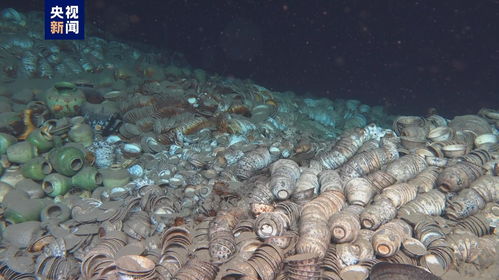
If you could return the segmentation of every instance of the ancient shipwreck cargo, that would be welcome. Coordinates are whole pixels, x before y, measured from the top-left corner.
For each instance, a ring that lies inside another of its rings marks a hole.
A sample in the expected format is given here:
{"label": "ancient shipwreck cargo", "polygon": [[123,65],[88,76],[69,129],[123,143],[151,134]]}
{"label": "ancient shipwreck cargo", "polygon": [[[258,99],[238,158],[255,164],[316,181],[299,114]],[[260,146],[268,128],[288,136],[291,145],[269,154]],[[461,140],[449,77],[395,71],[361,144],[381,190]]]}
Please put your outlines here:
{"label": "ancient shipwreck cargo", "polygon": [[381,106],[369,106],[358,101],[305,98],[299,94],[271,91],[250,81],[212,74],[191,67],[178,55],[157,50],[145,52],[123,43],[92,37],[84,41],[53,42],[40,40],[42,34],[28,28],[40,20],[38,13],[25,16],[11,8],[0,12],[0,229],[2,240],[0,259],[0,278],[11,279],[266,279],[382,279],[410,274],[413,279],[436,279],[449,271],[448,278],[470,263],[474,267],[471,278],[496,264],[499,190],[498,135],[499,111],[485,107],[477,115],[457,116],[451,121],[435,114],[425,117],[387,115]]}

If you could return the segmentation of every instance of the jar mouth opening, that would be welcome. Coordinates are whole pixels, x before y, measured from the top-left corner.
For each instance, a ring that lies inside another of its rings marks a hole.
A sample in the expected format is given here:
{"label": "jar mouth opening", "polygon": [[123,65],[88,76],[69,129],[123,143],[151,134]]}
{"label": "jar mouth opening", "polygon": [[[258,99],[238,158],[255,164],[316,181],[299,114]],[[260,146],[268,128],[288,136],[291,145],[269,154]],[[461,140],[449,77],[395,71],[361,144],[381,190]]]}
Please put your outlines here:
{"label": "jar mouth opening", "polygon": [[51,164],[48,162],[44,161],[43,163],[42,161],[41,167],[42,173],[45,175],[49,175],[52,171],[53,170]]}
{"label": "jar mouth opening", "polygon": [[53,182],[45,181],[44,181],[42,185],[42,187],[45,193],[49,193],[53,192],[54,188],[54,187],[52,183]]}
{"label": "jar mouth opening", "polygon": [[77,89],[75,84],[68,82],[59,82],[54,85],[54,88],[59,91],[75,91]]}
{"label": "jar mouth opening", "polygon": [[83,164],[83,161],[80,159],[73,159],[75,160],[71,161],[71,165],[70,163],[71,169],[76,171],[82,168]]}
{"label": "jar mouth opening", "polygon": [[59,205],[52,205],[48,207],[47,206],[46,212],[48,217],[52,217],[54,218],[60,216],[62,214],[63,210]]}
{"label": "jar mouth opening", "polygon": [[95,175],[94,179],[96,184],[99,185],[101,185],[103,182],[103,178],[101,173],[99,172],[98,171]]}

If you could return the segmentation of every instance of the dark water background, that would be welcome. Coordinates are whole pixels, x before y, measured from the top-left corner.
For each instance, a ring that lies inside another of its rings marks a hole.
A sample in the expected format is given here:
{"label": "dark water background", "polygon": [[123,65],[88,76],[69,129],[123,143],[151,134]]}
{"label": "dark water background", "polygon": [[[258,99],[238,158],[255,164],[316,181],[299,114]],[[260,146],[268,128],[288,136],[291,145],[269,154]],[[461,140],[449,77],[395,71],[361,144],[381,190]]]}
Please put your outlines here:
{"label": "dark water background", "polygon": [[[499,108],[499,0],[454,1],[403,1],[397,0],[365,1],[346,0],[272,1],[230,0],[226,1],[152,0],[133,1],[117,0],[86,0],[87,10],[86,22],[96,24],[101,30],[99,36],[112,37],[141,42],[182,52],[191,65],[220,74],[252,79],[257,83],[278,91],[290,90],[303,94],[336,98],[353,98],[372,105],[385,105],[391,113],[424,115],[428,107],[435,107],[440,114],[449,117],[458,114],[475,113],[482,107]],[[21,11],[42,10],[43,0],[3,1],[1,6],[17,8]]]}

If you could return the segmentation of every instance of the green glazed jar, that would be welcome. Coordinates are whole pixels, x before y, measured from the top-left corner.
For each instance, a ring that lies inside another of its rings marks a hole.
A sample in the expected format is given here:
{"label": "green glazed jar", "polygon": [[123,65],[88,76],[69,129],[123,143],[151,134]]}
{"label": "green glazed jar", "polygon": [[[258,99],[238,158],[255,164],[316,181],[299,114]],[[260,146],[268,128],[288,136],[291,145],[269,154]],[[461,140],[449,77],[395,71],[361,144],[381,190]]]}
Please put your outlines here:
{"label": "green glazed jar", "polygon": [[74,125],[70,130],[68,134],[70,140],[74,142],[82,144],[85,147],[92,145],[94,138],[93,130],[92,129],[88,124],[84,123],[81,123]]}
{"label": "green glazed jar", "polygon": [[4,133],[0,133],[0,155],[5,154],[7,150],[8,147],[16,143],[17,143],[17,139],[13,136],[9,134]]}
{"label": "green glazed jar", "polygon": [[130,180],[130,176],[129,172],[125,169],[121,168],[106,168],[99,170],[102,175],[102,178],[103,184],[105,188],[110,188],[121,187],[127,184]]}
{"label": "green glazed jar", "polygon": [[92,167],[88,166],[90,167],[85,167],[80,170],[77,174],[72,177],[72,184],[75,188],[76,187],[90,191],[93,191],[97,186],[102,184],[103,180],[102,175],[95,167]]}
{"label": "green glazed jar", "polygon": [[52,165],[53,169],[59,173],[66,176],[72,176],[76,174],[83,166],[84,162],[84,154],[81,150],[74,147],[60,147],[52,150],[49,154],[49,161]]}
{"label": "green glazed jar", "polygon": [[9,205],[6,209],[4,214],[5,220],[11,223],[15,224],[24,222],[29,221],[40,221],[40,214],[42,210],[47,204],[48,201],[44,199],[26,199],[24,200],[20,200],[15,203]]}
{"label": "green glazed jar", "polygon": [[45,95],[45,102],[51,113],[57,118],[65,117],[74,116],[78,114],[83,103],[86,101],[84,93],[80,90],[79,90],[75,84],[67,82],[59,82],[47,91]]}
{"label": "green glazed jar", "polygon": [[36,129],[30,133],[26,140],[32,144],[37,148],[39,152],[43,153],[48,151],[54,147],[54,143],[53,138],[49,133],[45,132],[39,128]]}
{"label": "green glazed jar", "polygon": [[7,157],[10,162],[21,164],[29,161],[38,155],[38,152],[36,147],[29,142],[25,141],[24,141],[12,145],[7,148]]}
{"label": "green glazed jar", "polygon": [[44,177],[48,175],[52,172],[52,168],[51,164],[44,158],[42,157],[39,157],[32,159],[26,163],[21,167],[21,172],[24,177],[29,178],[35,180],[43,180]]}
{"label": "green glazed jar", "polygon": [[59,195],[63,195],[68,192],[71,187],[71,178],[65,176],[57,173],[53,173],[45,177],[42,183],[42,188],[45,193],[49,196],[51,197],[55,197]]}

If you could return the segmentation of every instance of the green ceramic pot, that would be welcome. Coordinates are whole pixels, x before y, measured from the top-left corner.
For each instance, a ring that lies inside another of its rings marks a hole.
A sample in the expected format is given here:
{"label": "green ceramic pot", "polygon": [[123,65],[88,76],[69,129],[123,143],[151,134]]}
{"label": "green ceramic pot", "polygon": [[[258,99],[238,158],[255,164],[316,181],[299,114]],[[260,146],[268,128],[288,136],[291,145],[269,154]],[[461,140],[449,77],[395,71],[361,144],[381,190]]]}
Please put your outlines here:
{"label": "green ceramic pot", "polygon": [[100,171],[102,175],[102,179],[104,187],[109,188],[121,187],[129,183],[130,179],[130,175],[126,169],[120,168],[104,168],[106,169],[102,169],[98,170]]}
{"label": "green ceramic pot", "polygon": [[49,161],[54,169],[54,170],[63,175],[68,176],[72,176],[76,174],[83,166],[84,162],[84,153],[80,150],[74,147],[59,147],[61,148],[56,148],[52,150],[49,154]]}
{"label": "green ceramic pot", "polygon": [[47,91],[45,95],[45,102],[51,113],[57,118],[72,116],[74,116],[78,114],[82,105],[86,101],[84,93],[74,84],[67,82],[59,82]]}
{"label": "green ceramic pot", "polygon": [[9,134],[4,133],[0,133],[0,155],[6,153],[8,147],[16,143],[17,141],[17,139],[13,136]]}
{"label": "green ceramic pot", "polygon": [[41,157],[37,157],[33,159],[32,159],[26,163],[21,167],[21,172],[24,177],[29,178],[35,180],[43,180],[45,176],[46,176],[52,172],[52,167],[51,165],[45,158]]}
{"label": "green ceramic pot", "polygon": [[102,184],[103,182],[102,174],[94,167],[83,167],[77,174],[72,177],[72,186],[91,191],[95,189],[97,186]]}
{"label": "green ceramic pot", "polygon": [[71,187],[71,178],[65,176],[57,173],[53,173],[45,177],[42,183],[42,188],[45,193],[49,196],[51,197],[55,197],[59,195],[63,195],[68,192]]}
{"label": "green ceramic pot", "polygon": [[52,135],[48,134],[48,133],[43,131],[39,128],[36,129],[30,133],[26,140],[32,144],[37,148],[39,152],[43,153],[48,151],[54,147],[54,143]]}
{"label": "green ceramic pot", "polygon": [[47,204],[47,200],[43,199],[26,199],[24,200],[20,200],[10,205],[6,209],[4,214],[5,220],[13,224],[20,223],[28,221],[40,221],[40,214],[42,210]]}
{"label": "green ceramic pot", "polygon": [[12,145],[7,148],[7,157],[10,162],[21,164],[29,161],[38,155],[38,152],[36,147],[29,142],[25,141],[24,142],[20,142]]}
{"label": "green ceramic pot", "polygon": [[58,224],[62,223],[66,221],[70,218],[71,214],[71,209],[70,211],[69,207],[62,203],[51,203],[45,207],[41,210],[40,218],[42,222],[54,222]]}
{"label": "green ceramic pot", "polygon": [[81,124],[74,125],[70,130],[68,134],[70,140],[77,143],[80,143],[85,147],[92,145],[94,138],[93,130],[92,129],[88,124],[84,123],[79,123]]}

